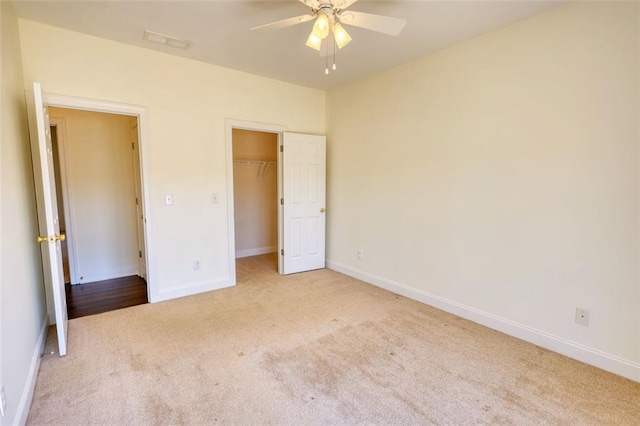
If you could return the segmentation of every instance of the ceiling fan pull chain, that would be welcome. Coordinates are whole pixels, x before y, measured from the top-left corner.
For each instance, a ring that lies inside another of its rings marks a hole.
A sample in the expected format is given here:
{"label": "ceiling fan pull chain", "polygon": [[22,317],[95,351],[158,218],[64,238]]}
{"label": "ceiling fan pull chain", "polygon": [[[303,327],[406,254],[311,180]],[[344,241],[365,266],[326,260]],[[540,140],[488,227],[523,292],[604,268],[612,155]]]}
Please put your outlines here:
{"label": "ceiling fan pull chain", "polygon": [[333,44],[332,42],[333,48],[333,64],[332,69],[335,71],[337,69],[336,62],[337,51],[335,37],[333,37]]}
{"label": "ceiling fan pull chain", "polygon": [[[329,55],[327,54],[325,58],[325,74],[328,75],[329,73]],[[328,43],[327,45],[327,50],[328,48]]]}

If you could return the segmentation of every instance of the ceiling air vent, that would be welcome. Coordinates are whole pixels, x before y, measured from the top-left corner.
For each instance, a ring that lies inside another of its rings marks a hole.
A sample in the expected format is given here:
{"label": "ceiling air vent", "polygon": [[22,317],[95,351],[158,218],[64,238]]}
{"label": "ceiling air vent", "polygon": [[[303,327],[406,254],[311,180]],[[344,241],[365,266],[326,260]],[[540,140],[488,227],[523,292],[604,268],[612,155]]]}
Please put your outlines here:
{"label": "ceiling air vent", "polygon": [[169,46],[185,50],[189,48],[191,43],[188,41],[174,37],[169,36],[147,30],[145,30],[143,38],[148,41]]}

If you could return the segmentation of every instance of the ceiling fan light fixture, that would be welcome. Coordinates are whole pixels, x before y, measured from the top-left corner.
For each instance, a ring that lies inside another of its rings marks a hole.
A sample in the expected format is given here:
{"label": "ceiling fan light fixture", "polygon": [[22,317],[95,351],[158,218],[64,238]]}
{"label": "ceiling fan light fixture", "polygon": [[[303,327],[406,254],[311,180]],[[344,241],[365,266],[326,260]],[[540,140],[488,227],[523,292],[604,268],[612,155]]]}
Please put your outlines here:
{"label": "ceiling fan light fixture", "polygon": [[320,13],[317,18],[314,24],[312,32],[315,36],[322,40],[326,38],[329,34],[330,24],[328,16],[322,13]]}
{"label": "ceiling fan light fixture", "polygon": [[315,50],[320,51],[321,47],[322,39],[318,37],[312,32],[309,36],[306,42],[306,46],[307,46]]}
{"label": "ceiling fan light fixture", "polygon": [[347,45],[348,43],[352,41],[352,38],[340,23],[336,22],[333,28],[333,32],[335,41],[338,48],[341,49]]}
{"label": "ceiling fan light fixture", "polygon": [[350,34],[344,29],[343,24],[394,36],[398,35],[406,25],[406,19],[396,18],[388,16],[345,10],[359,0],[297,0],[311,9],[310,13],[277,21],[251,28],[256,31],[267,31],[285,28],[309,21],[314,20],[311,32],[306,41],[306,46],[320,52],[322,56],[327,56],[326,62],[325,73],[329,75],[329,57],[333,58],[332,70],[336,70],[335,58],[338,50],[348,45],[352,40]]}

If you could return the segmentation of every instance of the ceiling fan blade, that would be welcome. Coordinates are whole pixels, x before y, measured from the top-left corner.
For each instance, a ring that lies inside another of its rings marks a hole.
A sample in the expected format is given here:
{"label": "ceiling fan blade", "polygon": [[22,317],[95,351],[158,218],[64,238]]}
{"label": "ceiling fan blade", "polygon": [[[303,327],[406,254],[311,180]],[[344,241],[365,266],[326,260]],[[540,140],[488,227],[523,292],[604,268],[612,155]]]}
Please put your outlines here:
{"label": "ceiling fan blade", "polygon": [[353,11],[344,11],[338,15],[341,23],[347,25],[358,27],[394,36],[398,35],[406,25],[407,21],[404,19],[385,16]]}
{"label": "ceiling fan blade", "polygon": [[[342,10],[346,9],[347,8],[359,0],[333,0],[332,3],[335,9]],[[304,0],[299,0],[302,1]]]}
{"label": "ceiling fan blade", "polygon": [[315,15],[311,14],[303,15],[282,20],[259,26],[251,28],[250,30],[255,31],[270,31],[282,29],[288,27],[302,23],[307,22],[315,18]]}
{"label": "ceiling fan blade", "polygon": [[315,10],[319,8],[320,2],[319,0],[298,0],[298,1],[311,8]]}

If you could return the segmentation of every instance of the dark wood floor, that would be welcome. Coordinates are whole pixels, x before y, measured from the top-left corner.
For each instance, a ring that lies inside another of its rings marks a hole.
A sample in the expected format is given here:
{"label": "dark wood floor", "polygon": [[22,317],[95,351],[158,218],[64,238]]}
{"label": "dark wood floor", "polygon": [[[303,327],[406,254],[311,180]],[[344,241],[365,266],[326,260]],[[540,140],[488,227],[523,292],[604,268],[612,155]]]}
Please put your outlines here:
{"label": "dark wood floor", "polygon": [[148,303],[146,282],[143,278],[136,276],[120,278],[92,283],[74,285],[66,284],[66,293],[68,316],[71,319],[106,312],[122,308]]}

